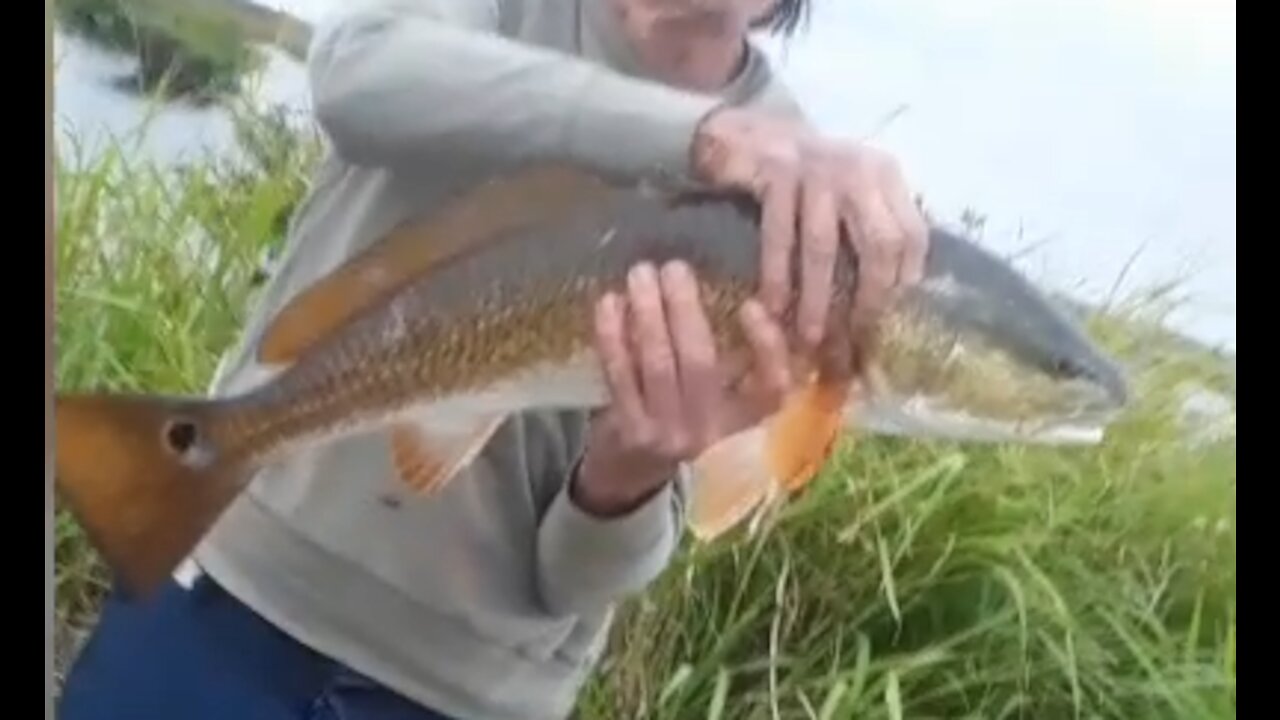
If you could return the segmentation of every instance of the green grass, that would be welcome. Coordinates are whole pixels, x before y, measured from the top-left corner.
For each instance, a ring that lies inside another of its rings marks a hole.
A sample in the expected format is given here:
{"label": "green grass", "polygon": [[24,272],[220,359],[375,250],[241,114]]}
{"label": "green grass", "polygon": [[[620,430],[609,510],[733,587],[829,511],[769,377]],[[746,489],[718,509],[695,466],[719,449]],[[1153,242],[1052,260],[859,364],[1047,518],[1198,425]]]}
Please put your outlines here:
{"label": "green grass", "polygon": [[[1183,389],[1206,386],[1234,396],[1234,378],[1220,358],[1180,346],[1157,328],[1158,310],[1145,306],[1092,319],[1097,335],[1122,356],[1140,360],[1138,404],[1100,448],[1084,449],[961,446],[867,438],[847,443],[830,469],[757,538],[683,552],[656,586],[623,607],[612,651],[581,699],[582,718],[983,718],[1088,719],[1225,718],[1235,716],[1236,556],[1234,420],[1221,438],[1190,443],[1178,417]],[[315,147],[258,118],[243,126],[257,138],[254,164],[240,170],[212,158],[173,175],[131,163],[122,148],[88,161],[62,147],[57,170],[57,380],[60,386],[200,391],[240,329],[265,249],[281,241],[285,218],[305,186]],[[56,548],[58,621],[64,635],[89,625],[106,576],[74,523],[60,515]]]}

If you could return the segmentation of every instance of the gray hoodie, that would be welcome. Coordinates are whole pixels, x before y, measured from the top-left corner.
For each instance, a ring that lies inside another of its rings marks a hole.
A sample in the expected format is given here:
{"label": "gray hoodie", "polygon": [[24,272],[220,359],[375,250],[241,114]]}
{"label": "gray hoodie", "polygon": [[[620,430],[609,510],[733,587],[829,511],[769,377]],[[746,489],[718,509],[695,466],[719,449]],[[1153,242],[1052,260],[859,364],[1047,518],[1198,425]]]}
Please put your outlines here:
{"label": "gray hoodie", "polygon": [[[664,569],[682,530],[681,477],[627,516],[601,520],[576,507],[565,490],[581,449],[585,418],[577,414],[541,413],[509,420],[472,465],[433,498],[385,499],[396,490],[385,438],[356,437],[296,456],[261,473],[198,549],[195,559],[201,569],[285,633],[416,701],[459,718],[536,720],[565,717],[599,656],[616,602],[641,590]],[[528,161],[566,158],[611,175],[675,182],[689,179],[689,147],[696,123],[720,101],[760,103],[785,111],[796,110],[757,49],[723,97],[703,97],[642,80],[605,0],[377,0],[354,4],[317,30],[308,62],[315,115],[329,142],[328,153],[295,217],[284,256],[214,390],[227,391],[253,381],[252,345],[272,314],[295,293],[412,215],[429,212],[451,191]]]}

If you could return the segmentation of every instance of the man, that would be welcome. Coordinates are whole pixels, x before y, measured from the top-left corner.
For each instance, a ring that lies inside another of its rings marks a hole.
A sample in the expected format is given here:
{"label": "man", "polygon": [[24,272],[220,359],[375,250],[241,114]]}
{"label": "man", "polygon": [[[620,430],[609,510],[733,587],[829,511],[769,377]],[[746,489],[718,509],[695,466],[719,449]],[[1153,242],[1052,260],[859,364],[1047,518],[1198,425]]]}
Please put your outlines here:
{"label": "man", "polygon": [[295,293],[408,217],[431,211],[450,191],[539,160],[567,160],[615,177],[748,190],[764,203],[763,303],[743,306],[742,324],[755,349],[753,394],[729,395],[718,381],[718,367],[692,276],[684,265],[635,268],[623,293],[600,300],[595,337],[613,401],[598,417],[542,412],[508,420],[474,463],[433,498],[383,502],[396,481],[384,438],[358,438],[305,454],[264,473],[223,518],[196,554],[199,572],[145,605],[111,600],[63,692],[62,720],[184,718],[540,719],[566,717],[602,649],[615,603],[647,586],[665,567],[682,532],[681,464],[729,428],[774,410],[788,387],[785,332],[772,319],[790,290],[792,248],[799,246],[799,342],[813,343],[821,337],[835,251],[844,230],[862,264],[856,314],[868,321],[900,287],[920,278],[925,228],[894,165],[877,152],[827,141],[808,128],[747,33],[756,27],[790,30],[806,9],[804,0],[381,0],[349,11],[317,32],[309,63],[315,110],[332,148],[295,220],[284,259],[219,390],[252,381],[251,347],[268,318]]}

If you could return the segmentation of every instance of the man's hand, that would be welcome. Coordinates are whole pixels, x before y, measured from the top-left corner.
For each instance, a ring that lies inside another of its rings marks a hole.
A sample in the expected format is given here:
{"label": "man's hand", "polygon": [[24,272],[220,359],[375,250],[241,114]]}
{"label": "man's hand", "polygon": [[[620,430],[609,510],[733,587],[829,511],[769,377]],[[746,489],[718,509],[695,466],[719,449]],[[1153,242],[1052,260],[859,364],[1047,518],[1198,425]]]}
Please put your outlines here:
{"label": "man's hand", "polygon": [[697,283],[689,267],[677,262],[663,267],[660,273],[649,265],[638,265],[629,275],[626,299],[610,294],[600,300],[595,315],[596,346],[611,397],[610,406],[594,419],[588,434],[586,450],[571,492],[576,504],[598,517],[624,514],[643,502],[672,478],[681,462],[691,460],[714,441],[757,422],[777,409],[790,385],[789,359],[783,333],[758,303],[746,303],[739,319],[753,351],[752,371],[739,391],[727,388],[727,367],[717,355],[714,339],[699,296]]}
{"label": "man's hand", "polygon": [[693,144],[693,164],[700,178],[719,188],[743,190],[752,193],[762,205],[762,296],[775,317],[784,311],[791,290],[791,261],[797,237],[801,238],[800,298],[797,319],[802,339],[816,345],[823,337],[841,229],[852,243],[859,265],[852,321],[856,328],[871,323],[900,290],[922,279],[928,234],[923,216],[911,198],[896,162],[875,149],[828,140],[801,123],[771,117],[752,110],[728,108],[713,112],[700,126]]}

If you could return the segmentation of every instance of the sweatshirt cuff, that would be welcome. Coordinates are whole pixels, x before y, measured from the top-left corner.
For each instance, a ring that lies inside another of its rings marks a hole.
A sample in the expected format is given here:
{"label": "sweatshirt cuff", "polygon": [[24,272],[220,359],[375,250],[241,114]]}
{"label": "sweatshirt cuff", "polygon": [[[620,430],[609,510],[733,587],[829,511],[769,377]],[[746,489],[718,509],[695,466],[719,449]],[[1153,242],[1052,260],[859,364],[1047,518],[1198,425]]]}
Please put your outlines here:
{"label": "sweatshirt cuff", "polygon": [[722,98],[689,92],[655,83],[642,82],[600,70],[583,91],[592,95],[593,112],[581,114],[568,134],[569,157],[597,164],[601,161],[624,176],[652,179],[667,187],[683,188],[694,186],[691,147],[699,123],[711,112],[726,103]]}
{"label": "sweatshirt cuff", "polygon": [[605,518],[593,516],[575,504],[570,496],[569,483],[565,483],[544,515],[538,535],[539,581],[543,598],[549,610],[556,614],[596,611],[642,589],[662,572],[677,545],[677,506],[672,483],[667,484],[645,502],[625,515]]}
{"label": "sweatshirt cuff", "polygon": [[575,554],[580,562],[615,565],[620,558],[633,559],[646,552],[662,541],[671,530],[673,507],[673,488],[669,482],[641,504],[623,515],[606,517],[593,515],[579,506],[571,496],[571,482],[567,482],[558,493],[544,519],[544,541],[550,541],[552,545]]}

